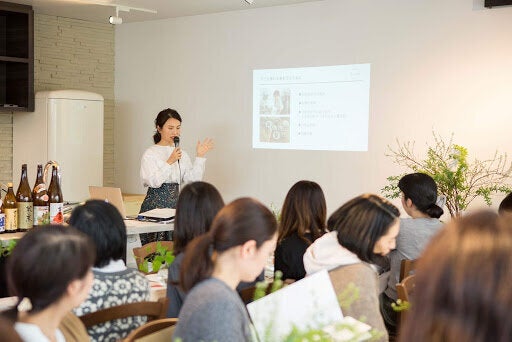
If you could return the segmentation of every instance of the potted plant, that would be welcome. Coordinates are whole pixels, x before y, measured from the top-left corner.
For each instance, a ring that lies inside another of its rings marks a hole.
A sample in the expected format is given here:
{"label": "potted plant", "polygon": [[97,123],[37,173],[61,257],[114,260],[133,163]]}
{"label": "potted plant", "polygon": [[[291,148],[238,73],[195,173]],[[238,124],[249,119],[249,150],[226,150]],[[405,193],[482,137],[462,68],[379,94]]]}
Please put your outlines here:
{"label": "potted plant", "polygon": [[[426,158],[417,157],[414,150],[416,144],[410,141],[404,142],[396,141],[397,146],[393,148],[389,146],[387,155],[397,164],[406,168],[408,172],[420,172],[430,175],[435,181],[438,187],[438,193],[446,199],[445,205],[452,217],[459,217],[474,199],[478,197],[483,198],[487,205],[492,205],[491,194],[512,192],[512,186],[506,183],[512,174],[512,163],[508,162],[506,154],[496,152],[491,158],[482,160],[474,159],[470,162],[468,156],[468,150],[464,147],[453,142],[453,136],[447,141],[433,132],[434,145],[427,145]],[[381,190],[384,196],[390,198],[397,198],[400,194],[397,183],[404,174],[387,177],[389,183]]]}
{"label": "potted plant", "polygon": [[[157,242],[155,252],[149,254],[139,266],[139,270],[145,273],[151,273],[149,272],[157,273],[164,265],[164,269],[168,269],[168,268],[173,262],[175,257],[172,250],[168,248],[160,242]],[[150,247],[148,247],[148,252],[151,252]],[[151,265],[151,270],[149,269]]]}
{"label": "potted plant", "polygon": [[15,246],[16,246],[17,240],[10,240],[4,245],[0,240],[0,297],[5,297],[9,296],[7,288],[6,270],[5,270],[8,257],[11,253]]}

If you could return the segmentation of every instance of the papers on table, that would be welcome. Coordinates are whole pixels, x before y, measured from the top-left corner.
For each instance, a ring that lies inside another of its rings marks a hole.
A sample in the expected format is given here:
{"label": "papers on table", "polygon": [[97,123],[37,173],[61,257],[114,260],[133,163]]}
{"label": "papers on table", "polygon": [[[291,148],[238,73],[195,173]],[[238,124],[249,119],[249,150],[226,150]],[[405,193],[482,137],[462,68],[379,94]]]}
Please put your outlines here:
{"label": "papers on table", "polygon": [[[331,335],[335,341],[345,341],[355,336],[350,329],[338,329],[345,323],[361,331],[369,331],[371,327],[350,317],[343,317],[336,294],[327,271],[325,270],[316,273],[281,289],[247,305],[247,308],[254,326],[255,333],[260,341],[282,341],[288,336],[294,327],[302,331],[317,329],[322,329]],[[366,333],[366,338],[371,337]]]}
{"label": "papers on table", "polygon": [[140,220],[155,221],[153,222],[171,221],[175,216],[175,209],[169,208],[159,208],[148,211],[139,214],[137,218]]}

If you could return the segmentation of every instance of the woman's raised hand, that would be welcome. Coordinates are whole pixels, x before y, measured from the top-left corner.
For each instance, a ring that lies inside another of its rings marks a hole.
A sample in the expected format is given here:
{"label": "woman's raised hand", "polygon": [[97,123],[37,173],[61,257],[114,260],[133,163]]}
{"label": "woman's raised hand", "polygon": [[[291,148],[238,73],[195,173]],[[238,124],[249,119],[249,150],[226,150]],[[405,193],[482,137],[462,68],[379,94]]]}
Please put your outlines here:
{"label": "woman's raised hand", "polygon": [[201,143],[199,140],[197,143],[196,149],[196,153],[198,157],[204,157],[209,150],[213,149],[214,145],[213,139],[209,138],[207,138]]}

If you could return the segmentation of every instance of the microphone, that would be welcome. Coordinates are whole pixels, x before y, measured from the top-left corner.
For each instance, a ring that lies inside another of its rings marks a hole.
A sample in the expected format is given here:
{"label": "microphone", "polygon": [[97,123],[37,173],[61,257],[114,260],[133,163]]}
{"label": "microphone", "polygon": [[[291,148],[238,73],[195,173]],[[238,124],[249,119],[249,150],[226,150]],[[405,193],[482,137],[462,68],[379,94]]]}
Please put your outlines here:
{"label": "microphone", "polygon": [[[175,147],[176,148],[180,147],[179,146],[180,140],[179,136],[175,136],[173,139]],[[178,160],[178,166],[180,163],[179,158]]]}

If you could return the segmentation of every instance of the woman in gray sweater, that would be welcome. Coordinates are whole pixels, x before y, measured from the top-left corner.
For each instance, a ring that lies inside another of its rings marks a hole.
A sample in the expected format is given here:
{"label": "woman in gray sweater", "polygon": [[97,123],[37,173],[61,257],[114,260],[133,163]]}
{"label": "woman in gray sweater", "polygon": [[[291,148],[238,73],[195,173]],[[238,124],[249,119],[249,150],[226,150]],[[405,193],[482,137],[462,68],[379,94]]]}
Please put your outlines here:
{"label": "woman in gray sweater", "polygon": [[188,292],[179,316],[179,320],[172,340],[179,339],[184,342],[195,341],[212,341],[235,342],[251,340],[249,317],[242,301],[235,289],[241,281],[253,281],[262,271],[267,259],[275,249],[277,237],[277,222],[270,210],[254,199],[242,198],[232,202],[219,211],[212,224],[209,232],[193,240],[187,246],[180,276],[183,289]]}

